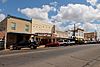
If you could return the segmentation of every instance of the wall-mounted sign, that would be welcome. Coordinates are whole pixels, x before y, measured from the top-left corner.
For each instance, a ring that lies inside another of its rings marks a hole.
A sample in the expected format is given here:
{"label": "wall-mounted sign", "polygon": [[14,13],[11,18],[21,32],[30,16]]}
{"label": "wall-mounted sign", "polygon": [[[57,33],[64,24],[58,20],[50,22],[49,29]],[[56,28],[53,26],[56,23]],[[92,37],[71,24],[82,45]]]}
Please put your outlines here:
{"label": "wall-mounted sign", "polygon": [[49,33],[36,33],[37,36],[51,36],[51,34]]}

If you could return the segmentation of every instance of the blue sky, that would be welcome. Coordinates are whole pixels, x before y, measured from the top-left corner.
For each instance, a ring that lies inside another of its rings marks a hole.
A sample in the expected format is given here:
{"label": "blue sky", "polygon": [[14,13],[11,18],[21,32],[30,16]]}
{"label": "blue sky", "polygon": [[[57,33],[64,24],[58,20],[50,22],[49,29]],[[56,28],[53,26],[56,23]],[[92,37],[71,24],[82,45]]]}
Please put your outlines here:
{"label": "blue sky", "polygon": [[[34,7],[41,8],[42,6],[43,5],[50,5],[50,3],[57,2],[58,3],[57,6],[58,8],[63,5],[66,5],[70,3],[76,4],[74,3],[78,4],[76,3],[85,4],[89,4],[84,0],[7,0],[7,1],[3,3],[4,2],[0,2],[0,8],[2,11],[2,13],[7,14],[9,14],[22,17],[26,18],[28,17],[24,15],[17,11],[18,8],[28,8],[26,7],[31,8],[36,8]],[[53,13],[54,12],[50,13],[50,17],[52,13],[54,14],[55,14],[57,13]]]}
{"label": "blue sky", "polygon": [[[100,15],[100,1],[98,0],[0,0],[0,20],[4,19],[7,14],[28,19],[33,18],[37,19],[46,20],[48,22],[50,22],[56,25],[58,29],[62,29],[62,27],[65,31],[66,30],[70,28],[74,26],[72,25],[75,24],[79,27],[82,28],[86,28],[86,30],[96,29],[96,24],[98,23],[99,25]],[[88,28],[86,27],[90,26],[90,28]],[[53,21],[55,22],[52,22]]]}

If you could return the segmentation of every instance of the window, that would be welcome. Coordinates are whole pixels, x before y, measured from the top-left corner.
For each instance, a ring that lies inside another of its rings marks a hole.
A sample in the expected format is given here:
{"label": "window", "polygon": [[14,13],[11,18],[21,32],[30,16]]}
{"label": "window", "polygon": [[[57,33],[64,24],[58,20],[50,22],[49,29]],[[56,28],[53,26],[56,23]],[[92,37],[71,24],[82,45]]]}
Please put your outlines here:
{"label": "window", "polygon": [[25,25],[25,31],[28,32],[29,30],[29,25]]}
{"label": "window", "polygon": [[12,30],[16,30],[16,23],[12,22],[11,24],[11,28]]}
{"label": "window", "polygon": [[33,27],[35,27],[34,25]]}

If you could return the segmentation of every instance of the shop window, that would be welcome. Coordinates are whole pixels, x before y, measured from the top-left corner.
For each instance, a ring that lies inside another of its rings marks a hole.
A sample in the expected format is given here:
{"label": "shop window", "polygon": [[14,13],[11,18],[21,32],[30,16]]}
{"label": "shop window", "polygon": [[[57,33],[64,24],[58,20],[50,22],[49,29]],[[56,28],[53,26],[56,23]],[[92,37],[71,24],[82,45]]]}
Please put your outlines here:
{"label": "shop window", "polygon": [[16,30],[16,23],[12,22],[11,24],[11,28],[12,30]]}

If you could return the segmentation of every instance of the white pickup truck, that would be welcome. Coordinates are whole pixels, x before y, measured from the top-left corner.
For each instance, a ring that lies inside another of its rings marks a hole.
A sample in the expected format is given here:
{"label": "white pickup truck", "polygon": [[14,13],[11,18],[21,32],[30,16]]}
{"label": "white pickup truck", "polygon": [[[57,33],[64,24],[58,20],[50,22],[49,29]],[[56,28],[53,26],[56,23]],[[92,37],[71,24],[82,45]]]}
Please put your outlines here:
{"label": "white pickup truck", "polygon": [[61,46],[73,45],[75,44],[75,41],[67,40],[60,40],[59,43]]}

